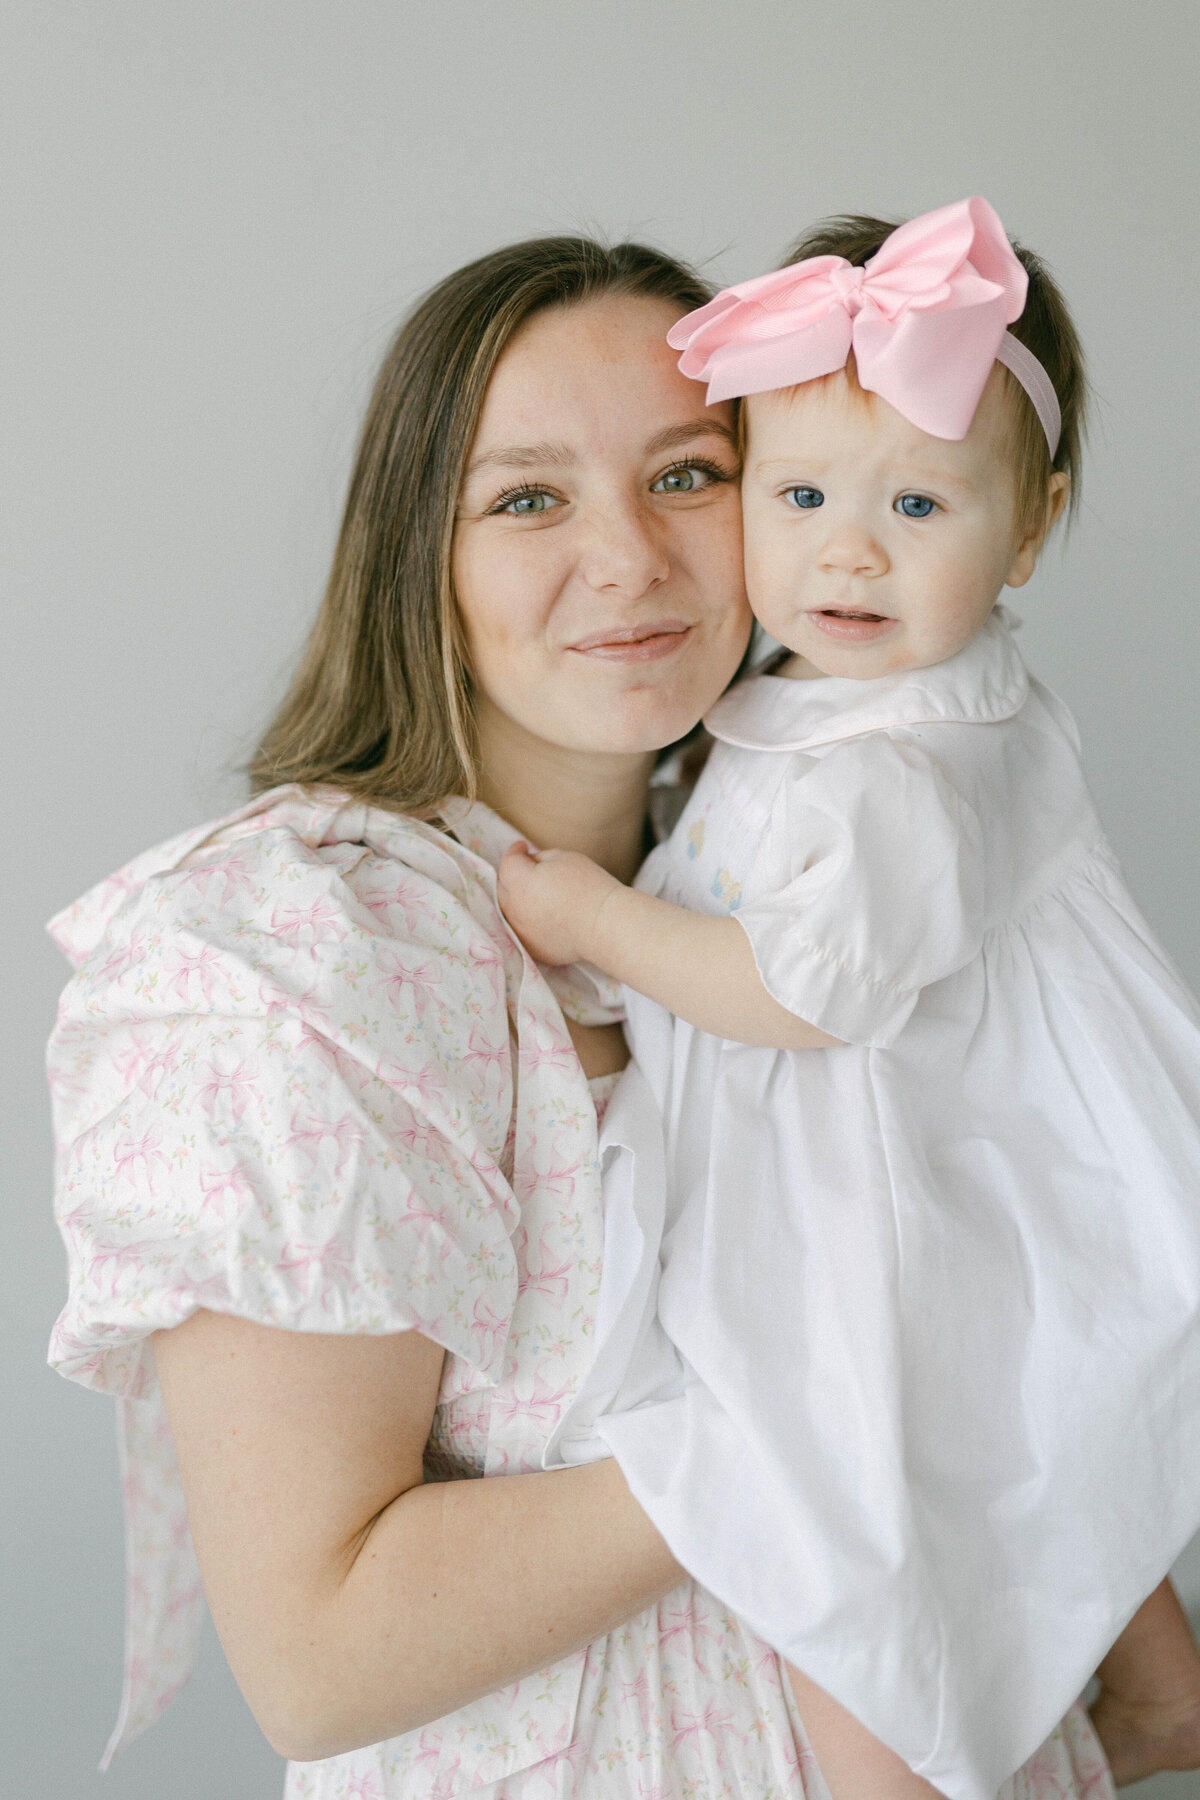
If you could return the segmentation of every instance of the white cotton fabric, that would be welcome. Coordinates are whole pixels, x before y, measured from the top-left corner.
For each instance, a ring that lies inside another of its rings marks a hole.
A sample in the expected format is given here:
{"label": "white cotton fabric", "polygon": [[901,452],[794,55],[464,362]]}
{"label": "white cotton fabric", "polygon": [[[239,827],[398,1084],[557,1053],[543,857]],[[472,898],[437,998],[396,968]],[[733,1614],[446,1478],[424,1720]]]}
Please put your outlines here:
{"label": "white cotton fabric", "polygon": [[550,1461],[580,1461],[609,1449],[684,1566],[953,1800],[989,1800],[1081,1691],[1100,1658],[1200,1522],[1200,1013],[1128,894],[1085,789],[1070,715],[1026,671],[1000,613],[962,653],[937,667],[869,682],[752,677],[728,692],[705,722],[719,742],[674,834],[647,863],[638,884],[684,906],[739,919],[769,992],[846,1047],[792,1053],[722,1042],[630,996],[636,1062],[610,1113],[605,1253],[593,1371],[552,1438]]}

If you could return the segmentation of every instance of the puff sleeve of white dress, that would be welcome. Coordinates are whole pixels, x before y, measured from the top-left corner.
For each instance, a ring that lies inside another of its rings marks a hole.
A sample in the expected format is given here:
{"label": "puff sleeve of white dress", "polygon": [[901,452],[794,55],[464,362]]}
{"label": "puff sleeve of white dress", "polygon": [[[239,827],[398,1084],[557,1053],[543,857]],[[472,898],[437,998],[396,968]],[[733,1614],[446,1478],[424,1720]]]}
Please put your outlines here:
{"label": "puff sleeve of white dress", "polygon": [[815,768],[801,767],[777,789],[766,853],[779,863],[782,885],[740,905],[735,915],[750,939],[760,976],[773,999],[844,1042],[882,1047],[892,1043],[907,1022],[923,989],[962,967],[979,952],[985,925],[983,830],[975,811],[919,741],[869,736],[846,745]]}
{"label": "puff sleeve of white dress", "polygon": [[631,995],[630,1023],[642,1084],[612,1116],[624,1136],[606,1171],[606,1246],[594,1373],[558,1430],[566,1460],[607,1445],[682,1564],[953,1800],[990,1800],[1078,1694],[1109,1645],[1200,1522],[1200,1014],[1130,897],[1092,809],[1066,708],[1027,675],[1001,615],[961,655],[936,668],[874,682],[750,678],[724,697],[707,721],[718,743],[672,838],[652,856],[639,882],[676,903],[740,919],[770,993],[845,1047],[792,1052],[723,1043]]}

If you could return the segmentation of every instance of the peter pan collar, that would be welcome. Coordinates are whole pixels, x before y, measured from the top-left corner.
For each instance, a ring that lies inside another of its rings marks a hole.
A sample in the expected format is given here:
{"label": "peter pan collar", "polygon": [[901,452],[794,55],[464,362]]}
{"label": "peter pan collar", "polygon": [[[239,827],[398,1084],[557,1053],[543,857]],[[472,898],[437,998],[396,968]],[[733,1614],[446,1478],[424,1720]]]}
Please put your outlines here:
{"label": "peter pan collar", "polygon": [[713,737],[737,747],[801,752],[872,732],[928,723],[996,723],[1016,715],[1027,697],[1030,679],[1010,633],[1021,622],[999,604],[977,635],[956,655],[934,666],[865,680],[831,677],[797,680],[767,675],[749,677],[728,690],[705,717],[704,724]]}

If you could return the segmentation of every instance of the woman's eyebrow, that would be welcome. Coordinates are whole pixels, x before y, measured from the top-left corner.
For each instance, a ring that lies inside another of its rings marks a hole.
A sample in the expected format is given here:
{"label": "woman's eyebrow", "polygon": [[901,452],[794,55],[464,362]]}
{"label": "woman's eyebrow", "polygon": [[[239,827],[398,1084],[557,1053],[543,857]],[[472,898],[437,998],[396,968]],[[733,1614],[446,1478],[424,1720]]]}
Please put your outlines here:
{"label": "woman's eyebrow", "polygon": [[734,430],[720,421],[707,417],[702,417],[668,427],[651,437],[646,444],[646,453],[652,454],[682,446],[705,436],[717,436],[723,439],[736,451],[737,439]]}
{"label": "woman's eyebrow", "polygon": [[[465,470],[468,478],[482,470],[497,467],[526,469],[541,466],[569,466],[576,460],[575,453],[567,444],[543,442],[529,445],[512,445],[496,447],[474,458]],[[646,454],[652,455],[690,443],[703,436],[719,436],[736,450],[736,436],[733,430],[721,422],[710,418],[701,417],[667,427],[652,436],[645,445]]]}
{"label": "woman's eyebrow", "polygon": [[575,459],[574,453],[567,445],[544,442],[535,444],[502,446],[486,452],[472,460],[466,470],[467,478],[483,469],[492,467],[527,468],[546,465],[563,466],[571,464]]}

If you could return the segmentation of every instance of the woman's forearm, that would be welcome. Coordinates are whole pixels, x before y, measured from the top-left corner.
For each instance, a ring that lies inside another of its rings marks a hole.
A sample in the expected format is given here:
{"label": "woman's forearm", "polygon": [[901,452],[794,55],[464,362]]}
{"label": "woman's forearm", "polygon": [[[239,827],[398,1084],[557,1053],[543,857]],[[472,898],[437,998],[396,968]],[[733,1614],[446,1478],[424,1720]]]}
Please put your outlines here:
{"label": "woman's forearm", "polygon": [[424,1485],[399,1496],[374,1522],[339,1591],[321,1611],[292,1675],[299,1710],[286,1752],[297,1759],[326,1757],[415,1728],[590,1644],[667,1593],[684,1577],[630,1493],[614,1461],[569,1470]]}
{"label": "woman's forearm", "polygon": [[612,1461],[567,1470],[424,1484],[422,1462],[440,1387],[444,1351],[415,1331],[383,1336],[330,1336],[279,1329],[201,1311],[154,1340],[156,1363],[179,1460],[192,1531],[210,1607],[233,1671],[265,1735],[280,1752],[296,1760],[316,1760],[413,1729],[546,1665],[595,1639],[668,1592],[683,1576]]}

